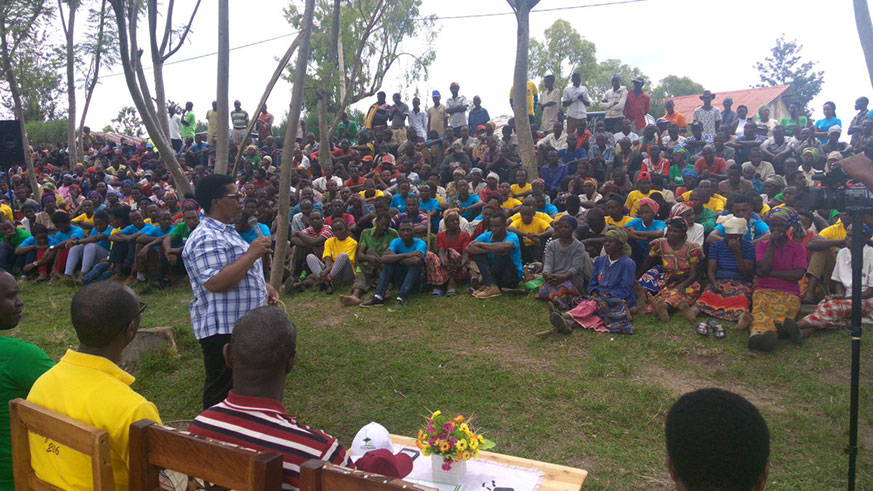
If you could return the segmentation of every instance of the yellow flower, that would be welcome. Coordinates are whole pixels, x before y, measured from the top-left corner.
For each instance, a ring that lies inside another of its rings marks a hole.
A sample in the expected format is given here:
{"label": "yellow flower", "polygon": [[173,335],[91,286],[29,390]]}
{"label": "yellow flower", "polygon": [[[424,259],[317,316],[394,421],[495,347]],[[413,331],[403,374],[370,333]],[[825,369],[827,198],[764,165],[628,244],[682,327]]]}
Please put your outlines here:
{"label": "yellow flower", "polygon": [[474,438],[472,438],[469,443],[469,447],[471,450],[475,450],[478,448],[479,444],[479,443],[478,439]]}
{"label": "yellow flower", "polygon": [[432,414],[431,419],[433,419],[437,417],[441,414],[441,411],[439,409]]}
{"label": "yellow flower", "polygon": [[479,451],[478,449],[473,452],[473,458],[478,458],[479,456]]}
{"label": "yellow flower", "polygon": [[458,440],[456,444],[456,448],[460,451],[462,451],[466,450],[467,446],[467,442],[466,441],[462,439],[463,440]]}
{"label": "yellow flower", "polygon": [[416,446],[420,449],[424,448],[421,440],[416,440]]}
{"label": "yellow flower", "polygon": [[470,434],[469,426],[465,423],[462,423],[460,426],[460,430],[466,434]]}
{"label": "yellow flower", "polygon": [[463,459],[466,460],[470,460],[472,456],[472,455],[469,451],[465,451],[464,453],[463,451]]}
{"label": "yellow flower", "polygon": [[480,444],[483,443],[484,443],[484,437],[480,434],[481,435],[477,435],[476,437],[478,440]]}
{"label": "yellow flower", "polygon": [[430,455],[432,451],[432,447],[431,447],[428,445],[422,445],[421,449],[422,453],[424,456],[428,456]]}
{"label": "yellow flower", "polygon": [[451,447],[450,446],[449,442],[445,441],[440,441],[439,446],[440,444],[440,451],[444,453],[449,451]]}

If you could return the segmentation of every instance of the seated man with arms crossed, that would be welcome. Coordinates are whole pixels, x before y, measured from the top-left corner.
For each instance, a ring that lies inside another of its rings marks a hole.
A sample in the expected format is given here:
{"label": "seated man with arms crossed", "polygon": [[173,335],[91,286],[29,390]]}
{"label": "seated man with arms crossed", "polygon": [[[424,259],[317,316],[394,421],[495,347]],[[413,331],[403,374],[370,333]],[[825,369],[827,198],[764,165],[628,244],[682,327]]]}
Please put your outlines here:
{"label": "seated man with arms crossed", "polygon": [[189,427],[190,433],[260,451],[279,453],[283,456],[283,487],[300,488],[300,465],[311,459],[325,460],[337,465],[350,466],[348,455],[344,447],[333,437],[298,423],[296,419],[288,414],[282,404],[286,380],[299,356],[296,350],[296,329],[286,314],[274,307],[264,306],[252,310],[237,321],[232,332],[230,343],[223,347],[224,360],[232,371],[233,387],[225,400],[199,414]]}
{"label": "seated man with arms crossed", "polygon": [[[135,338],[145,306],[131,289],[117,282],[103,281],[86,285],[75,294],[71,303],[71,320],[79,341],[78,350],[68,349],[57,365],[50,369],[35,382],[27,398],[31,402],[109,433],[111,462],[116,490],[128,490],[129,470],[129,425],[145,418],[161,424],[157,407],[129,387],[135,379],[117,365],[123,349]],[[63,447],[47,438],[30,433],[31,461],[36,477],[63,489],[90,489],[93,484],[90,457]]]}

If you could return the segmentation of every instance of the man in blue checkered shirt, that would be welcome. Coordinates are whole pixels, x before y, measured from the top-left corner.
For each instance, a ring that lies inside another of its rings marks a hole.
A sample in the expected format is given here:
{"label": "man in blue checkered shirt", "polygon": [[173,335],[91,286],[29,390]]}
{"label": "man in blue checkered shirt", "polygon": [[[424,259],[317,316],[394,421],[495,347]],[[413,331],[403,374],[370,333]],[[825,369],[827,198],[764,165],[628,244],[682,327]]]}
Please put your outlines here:
{"label": "man in blue checkered shirt", "polygon": [[270,236],[259,237],[249,244],[235,230],[234,223],[241,219],[241,196],[232,178],[226,175],[209,175],[196,184],[195,195],[205,214],[196,230],[192,231],[183,249],[182,256],[192,288],[193,298],[189,307],[194,334],[201,345],[206,373],[203,398],[203,409],[208,408],[224,400],[232,386],[231,369],[224,363],[223,348],[230,340],[232,329],[237,320],[250,311],[267,303],[274,304],[278,302],[278,292],[265,282],[261,258],[270,252]]}

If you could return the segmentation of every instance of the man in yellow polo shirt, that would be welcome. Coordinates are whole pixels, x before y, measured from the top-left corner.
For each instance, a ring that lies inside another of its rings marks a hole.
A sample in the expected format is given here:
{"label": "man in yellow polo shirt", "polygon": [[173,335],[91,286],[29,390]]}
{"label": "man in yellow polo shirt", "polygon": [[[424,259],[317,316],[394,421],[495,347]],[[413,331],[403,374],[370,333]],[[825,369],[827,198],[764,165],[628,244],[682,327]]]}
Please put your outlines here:
{"label": "man in yellow polo shirt", "polygon": [[[709,199],[703,206],[719,215],[724,210],[728,199],[719,194],[715,193],[715,188],[711,181],[705,179],[700,181],[695,189],[700,189],[705,192],[709,197]],[[691,191],[684,192],[677,201],[686,202],[691,201]]]}
{"label": "man in yellow polo shirt", "polygon": [[806,275],[808,282],[806,293],[802,298],[802,304],[817,304],[816,291],[821,281],[830,279],[835,265],[836,253],[837,249],[847,246],[846,241],[847,234],[843,221],[849,219],[848,213],[841,213],[840,217],[835,224],[821,230],[818,236],[808,243],[807,248],[810,253]]}
{"label": "man in yellow polo shirt", "polygon": [[[69,349],[56,365],[35,381],[27,399],[31,402],[108,432],[110,437],[110,455],[116,491],[128,490],[129,474],[128,436],[130,424],[143,419],[161,423],[157,407],[130,388],[135,378],[117,366],[122,351],[135,337],[140,324],[140,316],[145,307],[131,289],[118,282],[104,281],[86,285],[75,294],[71,303],[71,319],[79,341],[78,350]],[[37,477],[59,488],[70,490],[85,490],[93,488],[90,458],[47,438],[31,433],[30,440],[32,465]]]}

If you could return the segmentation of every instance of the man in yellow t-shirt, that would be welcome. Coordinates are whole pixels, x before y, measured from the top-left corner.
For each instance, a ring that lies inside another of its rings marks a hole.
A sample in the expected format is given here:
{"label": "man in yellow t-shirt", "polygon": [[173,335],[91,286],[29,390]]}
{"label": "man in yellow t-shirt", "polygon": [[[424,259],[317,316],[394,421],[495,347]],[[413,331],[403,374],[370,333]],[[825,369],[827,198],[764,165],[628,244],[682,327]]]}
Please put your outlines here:
{"label": "man in yellow t-shirt", "polygon": [[613,194],[607,199],[606,206],[606,213],[604,217],[604,220],[607,225],[613,225],[622,228],[634,219],[633,217],[624,214],[625,208],[620,196],[621,195]]}
{"label": "man in yellow t-shirt", "polygon": [[[89,284],[78,291],[71,300],[71,320],[79,341],[78,350],[68,349],[57,365],[50,369],[34,383],[26,400],[86,424],[108,432],[110,439],[110,458],[116,490],[127,490],[129,479],[129,425],[145,418],[161,424],[157,407],[129,387],[135,379],[117,365],[124,347],[135,338],[145,306],[131,289],[120,283],[104,281]],[[84,490],[93,488],[90,458],[45,437],[31,433],[29,437],[31,450],[31,464],[38,478],[63,489]]]}
{"label": "man in yellow t-shirt", "polygon": [[523,204],[520,209],[519,213],[520,217],[512,221],[506,231],[515,233],[519,238],[523,239],[521,251],[521,258],[523,263],[528,263],[534,261],[541,261],[545,240],[552,235],[553,229],[548,222],[535,216],[535,209],[529,204]]}
{"label": "man in yellow t-shirt", "polygon": [[522,203],[521,201],[513,197],[512,194],[511,186],[508,182],[504,182],[499,185],[499,190],[502,200],[501,204],[501,208],[508,210],[516,210]]}
{"label": "man in yellow t-shirt", "polygon": [[[527,89],[526,93],[527,105],[527,110],[532,123],[538,99],[538,89],[535,83],[529,80],[526,85]],[[509,98],[511,107],[514,103],[514,85],[510,90]]]}
{"label": "man in yellow t-shirt", "polygon": [[843,213],[835,224],[821,230],[818,236],[810,241],[807,246],[809,253],[809,258],[806,276],[808,282],[806,292],[802,299],[802,303],[813,304],[817,303],[816,292],[821,281],[825,281],[831,278],[835,264],[837,249],[847,246],[846,241],[847,233],[842,219],[848,219],[848,214]]}
{"label": "man in yellow t-shirt", "polygon": [[358,245],[357,241],[350,237],[348,224],[342,219],[334,219],[331,228],[334,236],[325,241],[321,260],[313,254],[307,254],[306,262],[312,274],[305,280],[312,285],[318,285],[319,289],[329,294],[333,293],[335,286],[351,283],[355,277],[355,261]]}
{"label": "man in yellow t-shirt", "polygon": [[[723,211],[724,211],[727,201],[725,197],[719,194],[715,193],[715,189],[711,181],[704,179],[697,184],[697,188],[705,191],[710,198],[703,206],[719,215]],[[686,202],[690,201],[691,197],[691,191],[687,191],[681,195],[681,201]]]}
{"label": "man in yellow t-shirt", "polygon": [[515,175],[516,183],[510,186],[510,190],[511,194],[514,198],[521,199],[532,193],[532,187],[531,183],[527,182],[528,175],[526,170],[522,169],[517,170]]}

